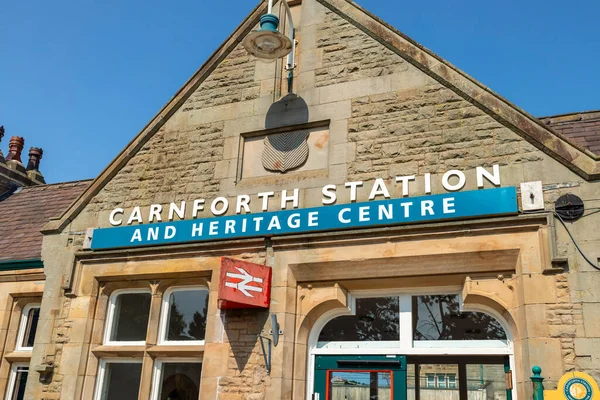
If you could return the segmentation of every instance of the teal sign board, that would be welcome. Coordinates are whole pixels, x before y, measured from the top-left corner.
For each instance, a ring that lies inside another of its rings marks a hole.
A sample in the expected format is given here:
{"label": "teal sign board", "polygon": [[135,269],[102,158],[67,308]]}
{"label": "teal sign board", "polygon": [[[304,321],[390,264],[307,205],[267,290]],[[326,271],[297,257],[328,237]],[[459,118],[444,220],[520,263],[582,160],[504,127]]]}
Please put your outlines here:
{"label": "teal sign board", "polygon": [[514,214],[518,212],[515,187],[499,188],[451,193],[415,197],[326,206],[319,207],[217,217],[97,229],[94,230],[91,245],[92,250],[158,245],[252,237],[265,237],[279,235],[339,230],[346,229],[426,222],[475,217]]}

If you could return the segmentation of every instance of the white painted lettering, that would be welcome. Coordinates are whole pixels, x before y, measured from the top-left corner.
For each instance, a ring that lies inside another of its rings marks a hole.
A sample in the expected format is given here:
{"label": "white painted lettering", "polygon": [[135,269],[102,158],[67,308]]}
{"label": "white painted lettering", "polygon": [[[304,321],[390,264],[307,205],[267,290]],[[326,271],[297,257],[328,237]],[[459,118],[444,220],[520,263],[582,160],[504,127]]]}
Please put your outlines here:
{"label": "white painted lettering", "polygon": [[161,213],[162,211],[162,205],[158,204],[151,204],[149,214],[149,218],[148,222],[151,223],[155,221],[160,222],[162,221]]}
{"label": "white painted lettering", "polygon": [[349,208],[344,208],[340,210],[338,214],[338,220],[342,223],[346,224],[351,222],[351,219],[347,218],[349,219],[344,218],[344,214],[351,211],[351,209]]}
{"label": "white painted lettering", "polygon": [[277,230],[280,230],[281,228],[279,219],[275,214],[271,219],[267,228],[269,231],[273,229],[273,228],[277,228]]}
{"label": "white painted lettering", "polygon": [[362,222],[366,222],[370,221],[369,211],[370,207],[368,206],[361,206],[363,207],[359,207],[359,221]]}
{"label": "white painted lettering", "polygon": [[413,204],[413,202],[404,202],[399,204],[404,208],[404,218],[409,218],[410,216],[410,208]]}
{"label": "white painted lettering", "polygon": [[209,225],[209,235],[213,236],[218,234],[218,225],[219,221],[211,221]]}
{"label": "white painted lettering", "polygon": [[204,206],[205,200],[203,199],[195,199],[193,203],[193,218],[197,218],[199,213],[200,212],[204,210]]}
{"label": "white painted lettering", "polygon": [[425,173],[424,176],[424,182],[425,194],[431,194],[432,190],[431,189],[431,174],[429,173]]}
{"label": "white painted lettering", "polygon": [[243,207],[245,213],[250,213],[249,202],[250,204],[250,196],[248,195],[239,195],[237,196],[236,209],[236,214],[240,214]]}
{"label": "white painted lettering", "polygon": [[312,212],[309,212],[308,215],[308,226],[314,227],[312,226],[318,226],[318,212],[316,211]]}
{"label": "white painted lettering", "polygon": [[[466,180],[465,174],[461,171],[457,170],[450,170],[445,173],[442,178],[442,184],[444,188],[448,191],[456,191],[461,189],[465,186]],[[452,184],[449,182],[451,177],[455,176],[458,178],[458,182],[456,184]]]}
{"label": "white painted lettering", "polygon": [[453,197],[449,197],[451,198],[444,198],[443,201],[443,212],[444,214],[455,213],[455,208],[454,210],[455,205],[454,202],[455,198]]}
{"label": "white painted lettering", "polygon": [[138,227],[138,229],[136,229],[133,235],[131,240],[129,241],[132,242],[137,241],[141,242],[142,240],[141,231]]}
{"label": "white painted lettering", "polygon": [[116,220],[115,217],[118,213],[119,214],[123,215],[124,211],[122,208],[117,208],[112,211],[111,212],[109,216],[109,221],[112,226],[117,226],[122,224],[122,219]]}
{"label": "white painted lettering", "polygon": [[295,229],[300,227],[300,214],[298,213],[293,213],[288,217],[287,224],[289,227]]}
{"label": "white painted lettering", "polygon": [[253,219],[255,223],[255,230],[258,231],[260,230],[260,225],[261,221],[265,218],[261,217],[254,217]]}
{"label": "white painted lettering", "polygon": [[322,189],[322,193],[323,197],[322,200],[322,204],[325,205],[333,204],[336,202],[337,198],[336,189],[336,185],[330,184],[329,185],[325,185]]}
{"label": "white painted lettering", "polygon": [[176,234],[176,230],[175,226],[167,226],[165,230],[165,234],[164,238],[167,239],[172,239]]}
{"label": "white painted lettering", "polygon": [[433,207],[434,203],[432,200],[423,200],[421,203],[421,216],[425,216],[427,212],[428,215],[434,215]]}
{"label": "white painted lettering", "polygon": [[147,240],[149,241],[152,240],[158,240],[159,228],[160,227],[152,227],[148,228]]}
{"label": "white painted lettering", "polygon": [[225,223],[225,234],[230,234],[228,233],[235,234],[235,220],[226,220]]}
{"label": "white painted lettering", "polygon": [[288,201],[293,203],[293,208],[298,208],[299,200],[299,188],[298,190],[297,188],[293,190],[293,195],[289,196],[287,194],[287,190],[282,190],[281,201],[281,209],[287,209],[287,205]]}
{"label": "white painted lettering", "polygon": [[135,206],[128,220],[127,224],[130,225],[134,222],[143,223],[140,208],[139,206]]}
{"label": "white painted lettering", "polygon": [[[213,201],[210,208],[212,214],[216,216],[223,215],[228,210],[229,204],[227,198],[223,197],[218,197],[213,200]],[[220,203],[220,208],[219,206]]]}
{"label": "white painted lettering", "polygon": [[500,174],[499,165],[493,165],[491,174],[482,167],[476,167],[477,187],[482,189],[484,186],[483,177],[495,186],[500,186],[501,183],[500,178]]}
{"label": "white painted lettering", "polygon": [[357,199],[357,187],[363,185],[363,181],[358,181],[354,182],[347,182],[345,183],[345,187],[350,188],[350,201],[354,203]]}
{"label": "white painted lettering", "polygon": [[192,226],[192,232],[191,236],[194,237],[198,236],[202,236],[203,228],[203,223],[201,222],[199,223],[194,223]]}
{"label": "white painted lettering", "polygon": [[273,197],[274,196],[274,192],[260,192],[262,193],[258,193],[257,196],[262,199],[262,211],[267,211],[268,209],[268,201],[269,197]]}
{"label": "white painted lettering", "polygon": [[402,187],[402,196],[405,197],[409,195],[409,181],[414,181],[416,176],[412,175],[408,175],[410,176],[397,176],[396,178],[396,182],[400,182]]}
{"label": "white painted lettering", "polygon": [[173,222],[175,214],[177,215],[180,220],[185,218],[185,209],[186,203],[185,201],[181,201],[181,203],[179,207],[178,207],[176,203],[172,202],[170,203],[169,208],[169,213],[168,220]]}
{"label": "white painted lettering", "polygon": [[381,195],[383,195],[385,199],[386,198],[390,198],[390,195],[388,190],[385,184],[385,181],[381,178],[377,178],[374,183],[371,191],[369,196],[369,200],[373,200],[376,196]]}
{"label": "white painted lettering", "polygon": [[378,218],[379,220],[383,220],[385,215],[385,219],[392,219],[393,217],[393,209],[391,204],[385,205],[381,204],[378,208]]}

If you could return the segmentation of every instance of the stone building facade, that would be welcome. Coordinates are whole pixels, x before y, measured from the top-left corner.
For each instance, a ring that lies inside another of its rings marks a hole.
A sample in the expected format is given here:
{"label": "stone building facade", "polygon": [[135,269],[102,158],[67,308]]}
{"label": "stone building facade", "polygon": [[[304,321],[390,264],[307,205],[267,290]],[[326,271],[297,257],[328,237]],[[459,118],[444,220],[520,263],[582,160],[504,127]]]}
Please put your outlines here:
{"label": "stone building facade", "polygon": [[[200,69],[62,215],[45,225],[42,255],[46,277],[38,329],[30,361],[39,376],[29,375],[25,399],[110,399],[121,376],[128,374],[132,399],[167,398],[198,387],[201,399],[332,399],[338,387],[349,385],[401,389],[403,372],[413,370],[413,387],[427,385],[427,376],[414,377],[419,371],[432,375],[431,388],[455,390],[448,398],[466,398],[470,391],[484,391],[502,375],[505,387],[490,398],[527,398],[531,396],[530,370],[540,364],[549,389],[568,371],[583,370],[600,381],[600,271],[596,270],[600,253],[600,212],[600,157],[596,149],[577,139],[577,123],[563,135],[557,125],[569,123],[563,118],[536,119],[356,5],[345,0],[306,0],[290,2],[298,41],[292,94],[287,94],[283,62],[265,64],[248,55],[241,43],[267,9],[261,3]],[[275,211],[327,206],[335,184],[336,206],[387,199],[416,199],[421,196],[470,193],[477,200],[481,193],[542,181],[541,190],[523,188],[527,196],[518,196],[519,212],[476,216],[490,204],[473,202],[471,217],[329,230],[177,242],[138,247],[133,238],[114,247],[94,247],[103,231],[113,241],[126,226],[172,220],[181,222]],[[270,309],[219,309],[221,256],[272,267]],[[305,136],[308,154],[303,162],[284,172],[272,170],[282,166],[265,163],[265,147]],[[587,208],[583,217],[563,225],[554,215],[556,201],[565,194],[577,195]],[[272,337],[271,315],[276,316],[282,331],[269,363],[261,344]],[[144,327],[128,340],[120,339],[120,329],[134,330]],[[481,376],[479,386],[470,384],[470,376]],[[182,322],[187,330],[171,331]],[[330,362],[350,368],[328,368]],[[543,197],[541,207],[529,207]],[[120,315],[131,317],[127,326]]]}

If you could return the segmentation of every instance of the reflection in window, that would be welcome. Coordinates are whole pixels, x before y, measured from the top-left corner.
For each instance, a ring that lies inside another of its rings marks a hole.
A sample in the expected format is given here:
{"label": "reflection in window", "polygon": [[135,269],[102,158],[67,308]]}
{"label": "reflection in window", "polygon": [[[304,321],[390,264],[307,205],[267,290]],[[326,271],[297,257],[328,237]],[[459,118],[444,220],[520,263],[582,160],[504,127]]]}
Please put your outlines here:
{"label": "reflection in window", "polygon": [[170,362],[162,364],[160,377],[159,400],[197,400],[199,397],[200,383],[202,364],[198,362],[185,362],[179,363]]}
{"label": "reflection in window", "polygon": [[426,374],[427,387],[430,388],[434,388],[436,384],[436,381],[435,374]]}
{"label": "reflection in window", "polygon": [[31,306],[28,306],[23,309],[23,313],[19,330],[18,341],[18,350],[28,350],[33,348],[40,313],[40,309],[39,305],[35,305]]}
{"label": "reflection in window", "polygon": [[381,297],[379,298],[366,298],[356,299],[356,315],[352,316],[340,316],[328,322],[321,332],[318,341],[322,342],[339,341],[395,341],[399,340],[399,301],[398,297]]}
{"label": "reflection in window", "polygon": [[179,289],[171,292],[168,298],[168,314],[166,321],[165,340],[170,341],[201,341],[205,339],[206,324],[207,320],[208,297],[209,293],[207,289]]}
{"label": "reflection in window", "polygon": [[448,374],[447,376],[448,388],[453,389],[457,388],[456,387],[456,375],[454,374]]}
{"label": "reflection in window", "polygon": [[487,398],[497,400],[504,400],[507,398],[506,393],[506,377],[503,365],[496,365],[468,364],[466,366],[468,394],[468,400],[479,400],[478,394],[486,392]]}
{"label": "reflection in window", "polygon": [[11,374],[6,399],[9,400],[23,400],[24,396],[25,388],[28,375],[28,371],[29,367],[27,365],[19,364],[14,364],[11,370]]}
{"label": "reflection in window", "polygon": [[458,295],[428,295],[413,297],[413,340],[506,340],[506,334],[499,322],[489,315],[476,312],[459,312]]}
{"label": "reflection in window", "polygon": [[151,293],[147,292],[135,292],[131,293],[124,293],[118,294],[111,305],[113,315],[110,327],[109,341],[145,341],[147,332],[151,298]]}
{"label": "reflection in window", "polygon": [[101,384],[101,393],[99,397],[100,400],[122,400],[137,399],[140,385],[142,366],[142,362],[107,362],[104,367],[104,375]]}
{"label": "reflection in window", "polygon": [[392,398],[391,387],[393,376],[391,371],[375,371],[371,372],[367,371],[331,371],[329,375],[330,381],[328,399],[358,399],[381,400]]}

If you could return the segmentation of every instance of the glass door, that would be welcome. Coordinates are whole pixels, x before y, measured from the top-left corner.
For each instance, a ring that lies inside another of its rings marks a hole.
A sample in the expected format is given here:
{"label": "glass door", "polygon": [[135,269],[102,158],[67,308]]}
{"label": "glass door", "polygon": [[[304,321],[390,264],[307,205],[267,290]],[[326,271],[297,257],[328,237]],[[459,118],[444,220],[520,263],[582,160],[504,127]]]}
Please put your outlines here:
{"label": "glass door", "polygon": [[344,355],[340,356],[316,356],[315,365],[315,389],[312,400],[407,400],[406,377],[406,357],[400,356]]}

